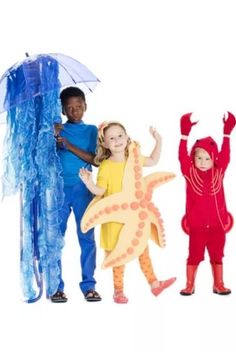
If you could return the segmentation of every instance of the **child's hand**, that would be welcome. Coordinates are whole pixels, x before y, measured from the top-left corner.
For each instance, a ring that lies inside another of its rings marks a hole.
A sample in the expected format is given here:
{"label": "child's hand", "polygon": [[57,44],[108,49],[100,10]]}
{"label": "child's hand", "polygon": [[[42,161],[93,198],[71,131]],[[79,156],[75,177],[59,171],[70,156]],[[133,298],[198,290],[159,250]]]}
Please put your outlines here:
{"label": "child's hand", "polygon": [[82,180],[85,185],[88,185],[91,181],[92,183],[92,171],[91,173],[88,169],[84,168],[81,168],[79,172],[79,176],[81,180]]}
{"label": "child's hand", "polygon": [[153,138],[157,141],[161,140],[160,139],[160,135],[157,131],[156,128],[155,128],[152,126],[150,126],[149,131]]}
{"label": "child's hand", "polygon": [[223,132],[226,135],[230,135],[232,131],[236,124],[236,120],[234,115],[232,113],[228,112],[228,118],[226,119],[224,115],[223,120],[224,125]]}
{"label": "child's hand", "polygon": [[181,131],[181,135],[188,136],[192,128],[192,126],[196,125],[198,121],[196,122],[191,122],[191,117],[192,113],[187,113],[181,117],[180,126]]}
{"label": "child's hand", "polygon": [[57,123],[55,124],[54,125],[54,136],[57,137],[59,136],[60,132],[63,128],[63,125],[61,123]]}
{"label": "child's hand", "polygon": [[58,135],[56,138],[56,141],[59,148],[64,149],[69,149],[70,144],[67,139]]}

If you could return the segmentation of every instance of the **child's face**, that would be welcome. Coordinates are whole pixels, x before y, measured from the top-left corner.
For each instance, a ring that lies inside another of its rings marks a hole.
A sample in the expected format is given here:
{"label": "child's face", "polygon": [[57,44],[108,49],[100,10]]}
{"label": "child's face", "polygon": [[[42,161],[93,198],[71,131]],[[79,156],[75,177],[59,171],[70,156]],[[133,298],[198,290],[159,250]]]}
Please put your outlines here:
{"label": "child's face", "polygon": [[213,161],[210,156],[208,152],[205,150],[201,148],[196,148],[194,158],[195,167],[200,170],[202,171],[206,171],[212,168],[213,166]]}
{"label": "child's face", "polygon": [[104,136],[104,147],[110,150],[112,154],[117,153],[124,152],[127,145],[128,139],[128,137],[124,130],[118,125],[113,125],[106,130]]}
{"label": "child's face", "polygon": [[86,104],[82,98],[80,97],[72,97],[68,98],[63,108],[63,114],[66,115],[68,120],[73,123],[79,123],[82,119],[83,115],[86,110]]}

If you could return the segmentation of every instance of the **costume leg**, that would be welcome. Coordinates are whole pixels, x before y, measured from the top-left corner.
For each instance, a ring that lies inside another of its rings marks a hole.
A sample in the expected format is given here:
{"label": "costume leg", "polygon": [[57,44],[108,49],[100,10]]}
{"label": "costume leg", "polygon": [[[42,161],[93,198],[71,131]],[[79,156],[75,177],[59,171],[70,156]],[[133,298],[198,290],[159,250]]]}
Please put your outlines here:
{"label": "costume leg", "polygon": [[113,298],[115,303],[122,304],[124,304],[128,302],[128,298],[124,295],[123,289],[124,283],[123,285],[124,271],[125,266],[123,264],[122,266],[114,267],[113,268],[113,273],[114,289],[114,293]]}
{"label": "costume leg", "polygon": [[196,274],[198,266],[199,265],[187,265],[186,272],[187,280],[186,284],[186,288],[180,291],[180,294],[183,295],[192,295],[194,292],[194,287]]}
{"label": "costume leg", "polygon": [[209,236],[208,246],[207,246],[210,258],[212,269],[213,278],[214,282],[213,287],[213,292],[217,294],[223,295],[227,295],[231,293],[230,289],[224,287],[223,274],[223,268],[222,259],[224,254],[225,238],[225,233],[220,229],[212,229],[212,230]]}
{"label": "costume leg", "polygon": [[187,264],[190,265],[199,265],[200,262],[204,260],[204,254],[207,240],[208,236],[208,230],[204,230],[200,228],[194,228],[196,229],[191,229],[189,236],[189,255],[187,260]]}
{"label": "costume leg", "polygon": [[123,285],[124,274],[124,270],[125,266],[123,264],[122,266],[114,267],[113,268],[113,277],[114,287],[114,291],[123,291],[124,283]]}
{"label": "costume leg", "polygon": [[[70,200],[72,192],[72,187],[66,187],[65,186],[64,191],[65,196],[63,205],[61,210],[60,211],[60,227],[62,235],[65,236],[65,234],[67,226],[67,222],[71,211]],[[59,276],[60,282],[58,287],[58,291],[64,291],[64,282],[62,278],[62,271],[61,258],[58,262],[59,272]]]}
{"label": "costume leg", "polygon": [[147,246],[143,253],[139,256],[139,261],[141,269],[151,287],[151,292],[156,296],[158,295],[165,289],[175,282],[176,278],[171,278],[167,280],[161,281],[159,281],[154,273],[154,272],[150,256],[149,255],[149,251]]}
{"label": "costume leg", "polygon": [[92,196],[90,192],[86,190],[82,190],[75,185],[73,195],[73,210],[75,215],[77,230],[77,234],[79,242],[81,249],[81,257],[80,257],[82,276],[82,280],[80,284],[81,291],[85,294],[89,290],[94,290],[96,282],[94,278],[94,273],[96,265],[96,245],[94,237],[94,229],[89,230],[86,234],[82,233],[80,225],[81,219],[88,205],[92,199]]}
{"label": "costume leg", "polygon": [[149,251],[147,246],[143,253],[139,256],[139,261],[140,267],[143,273],[147,280],[147,281],[150,285],[157,280],[156,276],[155,276],[151,260],[149,255]]}
{"label": "costume leg", "polygon": [[200,229],[194,229],[190,231],[189,238],[189,256],[187,260],[186,273],[186,287],[180,291],[180,294],[186,296],[191,295],[194,293],[195,287],[194,288],[197,269],[199,264],[204,258],[205,246],[207,233],[204,231]]}

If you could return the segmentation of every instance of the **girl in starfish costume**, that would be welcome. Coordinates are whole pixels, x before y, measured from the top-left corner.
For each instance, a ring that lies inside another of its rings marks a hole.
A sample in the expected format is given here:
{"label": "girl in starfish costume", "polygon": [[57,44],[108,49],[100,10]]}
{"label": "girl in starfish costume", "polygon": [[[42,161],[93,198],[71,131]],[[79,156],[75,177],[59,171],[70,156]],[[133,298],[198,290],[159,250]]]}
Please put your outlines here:
{"label": "girl in starfish costume", "polygon": [[231,293],[230,289],[224,287],[223,278],[223,266],[222,261],[225,243],[225,235],[232,226],[233,221],[232,216],[228,213],[225,200],[223,184],[224,175],[230,159],[230,135],[236,123],[235,117],[229,112],[227,119],[223,118],[224,128],[224,136],[221,151],[219,152],[215,141],[210,137],[203,138],[196,141],[189,156],[187,149],[187,139],[192,127],[198,122],[191,123],[191,113],[182,116],[180,124],[181,130],[181,138],[179,148],[179,158],[181,166],[181,170],[186,180],[186,213],[182,221],[182,226],[185,232],[189,234],[189,255],[187,261],[187,281],[186,288],[180,291],[180,295],[190,295],[194,293],[194,283],[197,269],[199,264],[204,258],[204,252],[206,247],[209,254],[214,279],[213,292],[222,295],[227,295]]}
{"label": "girl in starfish costume", "polygon": [[[97,154],[95,160],[99,166],[96,186],[93,181],[91,173],[85,169],[80,169],[80,177],[91,192],[98,196],[108,197],[117,194],[122,194],[122,183],[127,159],[129,152],[128,148],[130,144],[130,140],[123,125],[118,122],[110,121],[112,122],[104,122],[99,128]],[[146,246],[139,257],[139,261],[141,269],[145,276],[150,286],[152,293],[156,296],[175,281],[175,277],[164,281],[159,281],[154,273],[147,245]],[[118,241],[123,224],[115,221],[113,222],[102,223],[101,230],[100,243],[105,252],[107,258],[116,246]],[[123,292],[123,280],[125,265],[111,265],[114,263],[110,260],[107,266],[113,266],[114,295],[113,298],[115,303],[127,303],[128,299]],[[155,141],[155,146],[150,156],[142,159],[143,166],[153,166],[158,162],[160,154],[161,144],[161,138],[155,129],[151,127],[150,132]],[[128,212],[128,203],[121,203],[121,207],[117,204],[110,208],[106,206],[105,213],[111,213],[113,210],[118,212],[118,207],[123,208],[127,207]],[[138,236],[142,236],[141,226],[136,233],[136,238],[132,240],[133,246],[138,246],[139,241]],[[128,254],[123,254],[123,258],[133,253],[134,249],[130,246],[127,250]],[[135,208],[139,206],[137,202],[132,202],[131,207],[135,213]],[[147,214],[143,211],[139,211],[139,215],[140,219]],[[94,218],[98,218],[102,211],[98,212]],[[115,260],[122,262],[121,256]],[[90,221],[93,222],[92,218],[86,226],[91,226]],[[140,223],[144,228],[144,222]],[[129,215],[126,212],[126,217]]]}

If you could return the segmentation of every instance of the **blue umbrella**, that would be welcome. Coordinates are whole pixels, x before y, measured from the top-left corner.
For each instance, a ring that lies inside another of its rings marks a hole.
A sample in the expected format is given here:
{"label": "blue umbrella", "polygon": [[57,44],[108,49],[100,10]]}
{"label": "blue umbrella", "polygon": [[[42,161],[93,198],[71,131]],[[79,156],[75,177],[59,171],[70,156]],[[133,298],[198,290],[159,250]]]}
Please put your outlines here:
{"label": "blue umbrella", "polygon": [[33,56],[27,56],[25,60],[14,65],[4,73],[0,81],[0,112],[7,110],[7,129],[4,144],[3,171],[3,195],[9,195],[20,191],[21,220],[20,224],[21,242],[21,271],[24,297],[28,303],[36,302],[43,294],[43,282],[45,282],[47,296],[51,296],[56,292],[59,282],[57,264],[63,244],[63,238],[61,234],[58,214],[63,201],[63,183],[61,174],[61,166],[56,151],[56,145],[54,137],[54,124],[61,121],[61,107],[59,97],[60,87],[70,85],[77,85],[86,93],[92,91],[99,81],[86,67],[79,62],[67,56],[60,54],[41,54]]}
{"label": "blue umbrella", "polygon": [[[99,81],[99,80],[88,68],[78,61],[66,55],[57,53],[41,54],[30,56],[26,53],[26,59],[13,65],[3,75],[0,80],[0,113],[20,104],[38,95],[43,95],[48,92],[65,86],[76,85],[86,94],[93,91]],[[45,80],[45,64],[47,67],[47,74],[52,73],[54,79],[50,80]],[[16,88],[13,96],[12,92],[9,88],[10,83],[14,84]],[[56,80],[54,75],[55,71],[55,63],[58,69]],[[8,97],[10,93],[12,97]]]}

